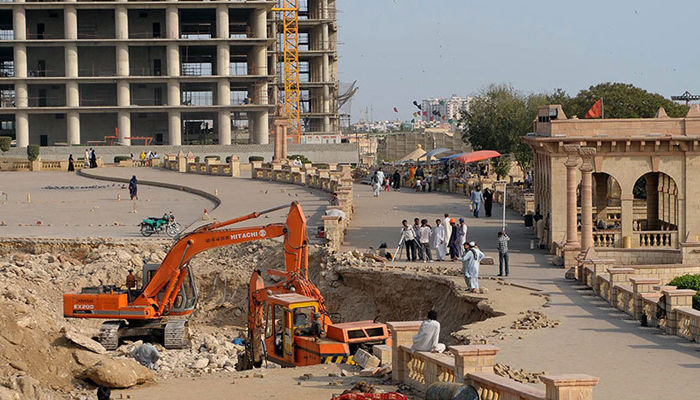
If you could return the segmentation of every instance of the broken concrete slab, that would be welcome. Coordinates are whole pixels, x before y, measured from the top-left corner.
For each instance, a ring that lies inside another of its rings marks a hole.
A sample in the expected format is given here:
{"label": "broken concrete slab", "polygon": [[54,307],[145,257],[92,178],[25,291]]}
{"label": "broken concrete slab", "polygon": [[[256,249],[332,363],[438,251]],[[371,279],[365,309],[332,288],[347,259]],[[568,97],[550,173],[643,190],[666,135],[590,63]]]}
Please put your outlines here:
{"label": "broken concrete slab", "polygon": [[358,349],[352,360],[364,369],[371,368],[375,368],[379,367],[380,363],[380,359],[377,357],[370,354],[366,351],[362,349]]}
{"label": "broken concrete slab", "polygon": [[392,350],[390,346],[383,344],[385,345],[376,345],[372,347],[372,352],[375,357],[379,358],[380,362],[379,366],[383,366],[392,363]]}
{"label": "broken concrete slab", "polygon": [[63,332],[66,339],[79,346],[83,348],[91,351],[98,354],[106,354],[107,351],[100,343],[74,331],[62,329],[62,333]]}

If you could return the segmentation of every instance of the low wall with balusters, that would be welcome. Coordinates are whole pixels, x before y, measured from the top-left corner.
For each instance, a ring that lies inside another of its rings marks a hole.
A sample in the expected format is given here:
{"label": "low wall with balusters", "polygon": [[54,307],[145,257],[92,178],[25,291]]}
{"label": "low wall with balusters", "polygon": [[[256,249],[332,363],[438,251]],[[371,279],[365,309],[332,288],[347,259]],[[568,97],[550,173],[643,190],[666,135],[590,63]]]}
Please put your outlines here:
{"label": "low wall with balusters", "polygon": [[410,348],[413,336],[418,333],[422,321],[409,321],[405,322],[389,322],[388,325],[392,335],[392,378],[397,381],[424,393],[432,383],[461,383],[471,385],[476,388],[482,400],[593,400],[593,388],[598,384],[599,378],[581,374],[559,375],[544,375],[539,377],[544,385],[544,390],[495,374],[494,369],[496,356],[500,348],[490,345],[449,346],[449,353],[414,352]]}
{"label": "low wall with balusters", "polygon": [[328,164],[328,168],[320,168],[314,167],[310,164],[296,165],[286,161],[279,163],[265,163],[254,161],[252,165],[252,179],[266,180],[306,186],[312,188],[319,189],[331,194],[336,193],[338,197],[338,206],[328,205],[326,210],[340,210],[345,214],[345,218],[327,215],[322,217],[324,224],[324,232],[328,247],[339,250],[344,241],[345,232],[354,215],[353,192],[353,180],[351,174],[351,169],[349,165]]}

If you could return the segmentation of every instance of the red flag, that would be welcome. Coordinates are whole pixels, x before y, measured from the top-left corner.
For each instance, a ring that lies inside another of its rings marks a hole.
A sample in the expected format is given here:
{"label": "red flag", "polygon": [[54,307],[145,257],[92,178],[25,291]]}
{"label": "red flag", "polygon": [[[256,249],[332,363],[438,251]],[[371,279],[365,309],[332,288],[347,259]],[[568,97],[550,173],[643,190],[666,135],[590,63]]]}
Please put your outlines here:
{"label": "red flag", "polygon": [[397,108],[395,106],[393,110],[394,110],[394,112],[398,113],[399,112]]}
{"label": "red flag", "polygon": [[585,117],[586,119],[591,118],[597,118],[602,116],[602,99],[599,99],[590,109],[586,114]]}

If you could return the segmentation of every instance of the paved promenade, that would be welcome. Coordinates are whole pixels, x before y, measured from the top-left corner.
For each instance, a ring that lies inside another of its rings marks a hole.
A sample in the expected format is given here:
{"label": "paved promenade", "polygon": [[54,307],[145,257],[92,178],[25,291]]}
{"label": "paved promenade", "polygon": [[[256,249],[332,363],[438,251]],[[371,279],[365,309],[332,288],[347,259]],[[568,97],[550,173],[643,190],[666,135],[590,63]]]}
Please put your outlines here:
{"label": "paved promenade", "polygon": [[[560,327],[524,332],[522,340],[509,340],[498,344],[501,350],[495,361],[531,372],[546,371],[551,374],[568,373],[584,373],[602,378],[594,391],[595,399],[694,399],[700,392],[700,345],[674,336],[664,335],[656,328],[643,328],[637,323],[588,291],[578,292],[578,286],[563,278],[564,270],[551,265],[549,256],[543,251],[529,249],[530,240],[534,238],[532,230],[525,228],[522,219],[510,211],[507,215],[508,232],[512,239],[510,243],[511,271],[509,281],[540,289],[551,296],[549,307],[543,309],[547,316],[562,321]],[[401,219],[426,218],[433,222],[445,212],[456,218],[464,216],[469,227],[468,238],[477,242],[486,255],[497,257],[496,236],[501,227],[501,208],[495,205],[492,218],[469,218],[466,198],[443,194],[416,193],[411,191],[382,193],[379,198],[373,198],[369,186],[355,185],[356,217],[348,232],[347,245],[360,248],[377,247],[379,242],[384,241],[395,248],[399,238]],[[498,272],[498,265],[481,267],[481,276],[495,276]],[[494,286],[492,281],[482,280],[481,284],[490,287]],[[448,263],[455,268],[462,268],[458,263]],[[404,261],[398,261],[398,265],[409,265]]]}

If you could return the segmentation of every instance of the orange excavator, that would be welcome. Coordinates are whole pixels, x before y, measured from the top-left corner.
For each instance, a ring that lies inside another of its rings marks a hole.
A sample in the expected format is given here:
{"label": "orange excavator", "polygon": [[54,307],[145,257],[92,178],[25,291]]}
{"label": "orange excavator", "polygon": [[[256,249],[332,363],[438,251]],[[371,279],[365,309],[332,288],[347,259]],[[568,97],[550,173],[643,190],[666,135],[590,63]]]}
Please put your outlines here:
{"label": "orange excavator", "polygon": [[[259,268],[253,271],[249,286],[248,338],[245,352],[239,366],[244,369],[260,365],[265,357],[284,366],[296,366],[333,362],[351,362],[353,354],[358,347],[384,343],[390,340],[386,325],[370,321],[334,323],[319,290],[308,278],[308,240],[305,214],[297,202],[221,222],[214,222],[198,228],[182,237],[173,245],[161,264],[146,264],[143,268],[143,283],[141,289],[121,288],[114,284],[83,288],[80,293],[64,293],[64,317],[108,319],[100,328],[98,339],[109,350],[117,348],[121,339],[134,339],[146,337],[161,338],[165,347],[170,349],[185,348],[190,344],[186,317],[195,310],[199,295],[189,262],[196,254],[213,248],[271,238],[283,237],[285,271],[267,270],[268,274],[283,278],[279,283],[266,288]],[[253,227],[225,228],[231,225],[259,217],[289,207],[286,222]]]}

